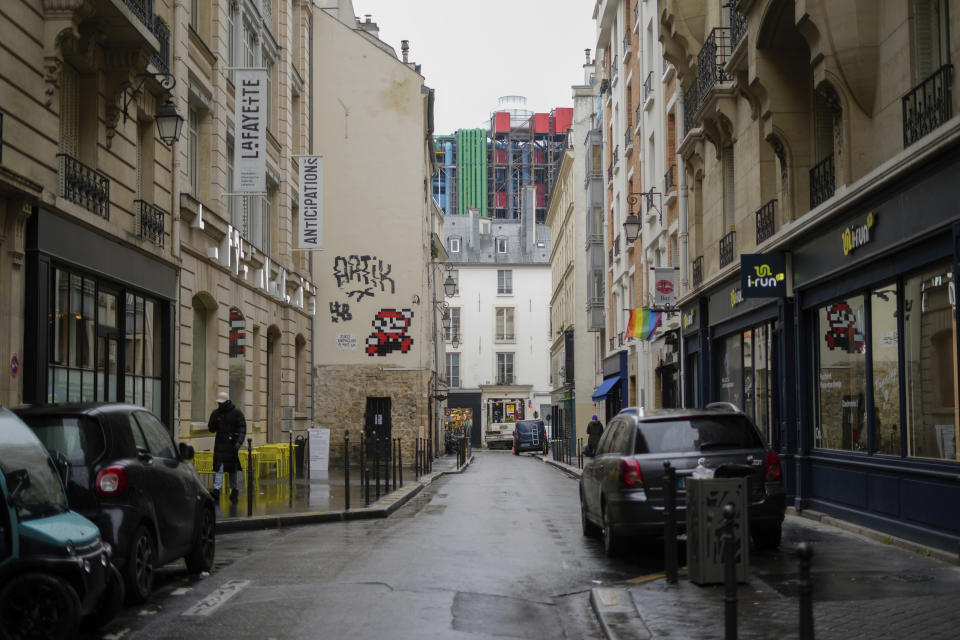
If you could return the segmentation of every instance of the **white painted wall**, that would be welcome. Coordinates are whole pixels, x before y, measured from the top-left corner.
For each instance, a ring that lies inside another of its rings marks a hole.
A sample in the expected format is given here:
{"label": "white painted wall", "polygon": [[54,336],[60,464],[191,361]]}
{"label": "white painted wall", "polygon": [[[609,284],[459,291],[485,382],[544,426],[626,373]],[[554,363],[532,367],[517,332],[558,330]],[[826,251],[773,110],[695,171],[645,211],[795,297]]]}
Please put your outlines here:
{"label": "white painted wall", "polygon": [[[493,265],[457,267],[459,272],[459,294],[446,300],[451,307],[461,307],[461,345],[456,351],[461,353],[462,390],[479,390],[480,385],[496,383],[496,352],[515,352],[514,363],[515,384],[533,386],[528,399],[543,396],[549,397],[549,320],[550,266],[545,264],[536,266]],[[515,326],[516,340],[511,343],[495,343],[495,309],[498,305],[515,307]],[[513,273],[513,294],[497,295],[498,269],[511,269]],[[448,342],[446,352],[455,351]]]}

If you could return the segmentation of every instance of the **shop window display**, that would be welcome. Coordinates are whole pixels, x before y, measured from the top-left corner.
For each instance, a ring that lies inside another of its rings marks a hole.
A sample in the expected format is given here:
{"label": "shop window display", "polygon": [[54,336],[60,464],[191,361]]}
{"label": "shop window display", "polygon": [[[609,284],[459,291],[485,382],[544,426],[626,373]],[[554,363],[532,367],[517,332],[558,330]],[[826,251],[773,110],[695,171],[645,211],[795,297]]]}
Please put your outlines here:
{"label": "shop window display", "polygon": [[896,282],[875,288],[871,293],[871,349],[874,404],[874,445],[877,453],[901,455],[901,437],[899,359],[897,315],[899,300]]}
{"label": "shop window display", "polygon": [[955,460],[960,460],[957,449],[960,414],[958,416],[955,307],[956,303],[954,279],[950,262],[945,262],[904,280],[904,346],[906,379],[907,429],[908,455],[918,457]]}
{"label": "shop window display", "polygon": [[818,360],[817,385],[818,417],[814,440],[816,448],[864,451],[867,445],[865,414],[866,374],[865,360],[866,350],[863,331],[864,323],[864,296],[858,295],[826,305],[818,310],[817,334],[818,338]]}

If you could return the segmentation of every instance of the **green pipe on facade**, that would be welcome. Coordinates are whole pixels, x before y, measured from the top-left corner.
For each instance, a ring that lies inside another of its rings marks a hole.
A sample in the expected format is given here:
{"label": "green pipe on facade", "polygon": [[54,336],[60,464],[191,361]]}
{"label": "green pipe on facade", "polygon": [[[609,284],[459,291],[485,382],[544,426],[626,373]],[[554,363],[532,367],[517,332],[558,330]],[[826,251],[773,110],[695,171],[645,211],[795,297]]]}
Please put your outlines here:
{"label": "green pipe on facade", "polygon": [[457,212],[462,215],[466,214],[468,209],[475,208],[480,210],[481,215],[487,216],[487,168],[486,129],[459,129],[457,133],[457,179],[458,193]]}

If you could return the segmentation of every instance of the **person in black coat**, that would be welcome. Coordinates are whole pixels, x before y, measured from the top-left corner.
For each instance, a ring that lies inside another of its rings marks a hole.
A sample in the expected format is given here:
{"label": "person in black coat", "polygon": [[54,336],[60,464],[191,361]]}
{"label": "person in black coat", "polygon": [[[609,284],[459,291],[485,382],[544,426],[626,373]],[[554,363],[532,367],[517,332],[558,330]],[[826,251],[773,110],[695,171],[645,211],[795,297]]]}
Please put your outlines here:
{"label": "person in black coat", "polygon": [[213,467],[216,472],[214,480],[214,487],[211,493],[215,501],[219,501],[224,472],[229,474],[231,487],[230,498],[234,503],[238,500],[241,468],[238,452],[244,441],[246,434],[245,418],[241,410],[234,405],[226,392],[220,391],[217,397],[218,407],[211,413],[208,424],[208,430],[216,434],[214,446]]}

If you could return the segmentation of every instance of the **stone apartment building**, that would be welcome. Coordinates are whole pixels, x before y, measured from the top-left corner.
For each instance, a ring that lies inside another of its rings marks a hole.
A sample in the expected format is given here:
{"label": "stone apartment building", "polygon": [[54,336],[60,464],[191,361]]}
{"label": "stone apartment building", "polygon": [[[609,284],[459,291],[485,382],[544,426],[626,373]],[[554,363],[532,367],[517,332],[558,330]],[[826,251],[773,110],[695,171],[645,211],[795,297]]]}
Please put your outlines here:
{"label": "stone apartment building", "polygon": [[868,3],[788,0],[720,1],[671,0],[658,3],[660,36],[665,58],[675,66],[683,97],[679,133],[681,184],[688,185],[687,207],[680,206],[681,231],[687,238],[687,258],[681,266],[691,286],[683,291],[681,352],[684,403],[733,402],[753,419],[781,459],[789,495],[798,509],[813,509],[895,535],[954,551],[960,539],[960,517],[942,506],[960,498],[954,478],[960,468],[956,283],[958,265],[960,128],[953,61],[960,52],[960,2],[944,0],[909,0]]}

